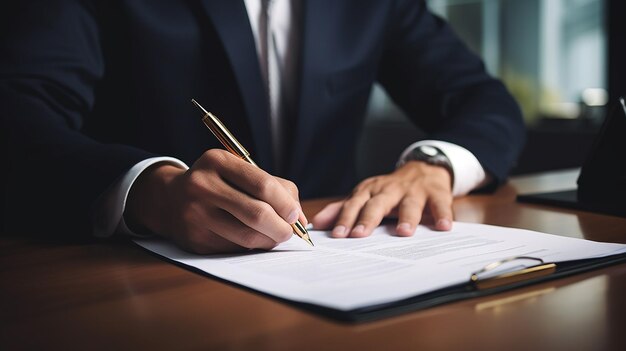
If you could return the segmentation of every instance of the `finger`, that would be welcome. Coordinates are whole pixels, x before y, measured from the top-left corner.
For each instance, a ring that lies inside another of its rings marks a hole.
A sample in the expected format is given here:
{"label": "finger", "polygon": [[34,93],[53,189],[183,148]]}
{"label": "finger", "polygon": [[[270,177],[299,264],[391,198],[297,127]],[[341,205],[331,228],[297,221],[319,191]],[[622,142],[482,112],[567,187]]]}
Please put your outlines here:
{"label": "finger", "polygon": [[225,180],[234,185],[252,197],[257,199],[270,205],[280,217],[284,219],[287,223],[292,224],[296,222],[300,216],[301,212],[299,201],[274,177],[257,167],[245,163],[240,167],[236,164],[229,164],[223,168],[220,174]]}
{"label": "finger", "polygon": [[249,227],[267,236],[271,239],[277,242],[282,242],[288,240],[293,233],[292,227],[284,219],[277,215],[274,209],[267,203],[253,198],[243,194],[247,199],[243,201],[238,207],[228,212],[232,214],[236,218]]}
{"label": "finger", "polygon": [[247,249],[270,249],[274,247],[280,242],[285,241],[291,238],[291,234],[277,241],[269,237],[263,233],[255,230],[241,223],[237,218],[226,212],[219,209],[214,209],[211,218],[210,230],[225,240]]}
{"label": "finger", "polygon": [[309,223],[307,218],[303,211],[301,210],[299,218],[300,223],[301,223],[306,227]]}
{"label": "finger", "polygon": [[186,219],[180,227],[180,232],[172,236],[175,241],[186,250],[197,253],[204,254],[230,252],[238,252],[250,249],[270,249],[276,246],[277,242],[262,234],[248,227],[225,211],[215,207],[208,208],[201,203],[197,203],[187,208]]}
{"label": "finger", "polygon": [[299,201],[299,192],[297,186],[293,182],[286,179],[280,177],[274,176],[274,177],[287,191],[294,200]]}
{"label": "finger", "polygon": [[314,216],[312,221],[314,229],[322,229],[320,230],[328,229],[334,224],[342,208],[344,201],[339,201],[328,204],[321,211]]}
{"label": "finger", "polygon": [[423,212],[426,200],[426,195],[422,192],[417,193],[408,195],[403,198],[398,207],[398,224],[396,228],[396,231],[399,236],[412,236],[422,217]]}
{"label": "finger", "polygon": [[308,224],[308,220],[302,209],[299,198],[299,191],[295,183],[286,179],[281,178],[275,176],[278,182],[289,192],[293,199],[297,202],[300,213],[299,214],[298,220],[306,226]]}
{"label": "finger", "polygon": [[235,156],[223,150],[216,149],[212,149],[205,152],[192,168],[200,167],[205,170],[214,171],[226,182],[245,193],[270,205],[276,212],[281,217],[290,224],[295,223],[299,217],[300,213],[300,206],[297,200],[294,200],[287,190],[271,175],[254,165],[250,164]]}
{"label": "finger", "polygon": [[400,196],[389,193],[383,193],[385,194],[380,194],[373,197],[365,204],[360,213],[355,226],[350,233],[350,237],[365,237],[370,235],[373,230],[391,210],[391,209],[397,205]]}
{"label": "finger", "polygon": [[[282,218],[277,213],[269,204],[254,198],[249,195],[234,188],[219,177],[214,177],[203,195],[198,194],[194,194],[206,208],[217,207],[229,213],[243,224],[266,236],[275,242],[281,242],[287,240],[291,237],[293,230],[289,224]],[[213,220],[209,217],[209,221]]]}
{"label": "finger", "polygon": [[362,192],[354,195],[349,199],[344,201],[333,230],[331,236],[338,238],[346,238],[351,232],[356,219],[365,203],[370,199],[370,192]]}
{"label": "finger", "polygon": [[207,224],[215,225],[222,222],[213,215],[210,214],[206,207],[197,203],[185,208],[186,213],[183,215],[184,221],[178,225],[178,229],[170,236],[178,245],[187,251],[200,254],[207,254],[227,252],[237,252],[245,250],[245,248],[219,236],[213,232],[211,227],[207,226]]}
{"label": "finger", "polygon": [[452,229],[453,212],[452,211],[452,195],[448,192],[434,192],[428,200],[428,204],[429,208],[434,220],[435,224],[435,229],[442,231],[448,231]]}

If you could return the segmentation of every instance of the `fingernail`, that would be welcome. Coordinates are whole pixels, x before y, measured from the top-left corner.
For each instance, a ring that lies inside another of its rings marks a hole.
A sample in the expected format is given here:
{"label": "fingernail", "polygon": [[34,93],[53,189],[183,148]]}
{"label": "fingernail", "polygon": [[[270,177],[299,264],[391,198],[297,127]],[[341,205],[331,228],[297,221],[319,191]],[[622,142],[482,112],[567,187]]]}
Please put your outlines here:
{"label": "fingernail", "polygon": [[438,228],[443,229],[441,230],[446,230],[450,229],[452,224],[450,220],[446,219],[441,219],[437,221],[436,226]]}
{"label": "fingernail", "polygon": [[332,232],[332,236],[337,237],[344,236],[346,228],[345,226],[341,225],[335,227]]}
{"label": "fingernail", "polygon": [[291,212],[290,213],[287,218],[287,222],[291,224],[295,223],[298,219],[299,217],[299,213],[300,213],[298,209],[296,209]]}
{"label": "fingernail", "polygon": [[365,228],[364,225],[360,224],[359,224],[352,230],[352,234],[356,235],[360,235],[363,234]]}
{"label": "fingernail", "polygon": [[398,232],[411,233],[412,229],[411,225],[409,223],[405,222],[402,223],[401,223],[397,226],[397,230]]}

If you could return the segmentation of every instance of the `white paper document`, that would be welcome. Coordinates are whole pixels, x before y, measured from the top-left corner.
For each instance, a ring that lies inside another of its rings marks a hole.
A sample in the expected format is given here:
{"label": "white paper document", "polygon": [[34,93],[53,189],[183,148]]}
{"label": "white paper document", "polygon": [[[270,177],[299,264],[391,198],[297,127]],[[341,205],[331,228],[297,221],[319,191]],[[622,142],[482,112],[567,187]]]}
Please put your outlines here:
{"label": "white paper document", "polygon": [[[437,232],[420,225],[412,237],[398,237],[394,235],[394,226],[379,226],[370,237],[357,239],[331,239],[328,232],[310,230],[310,235],[316,247],[311,247],[296,236],[269,252],[257,251],[227,255],[196,255],[183,251],[170,242],[159,239],[139,239],[134,241],[145,248],[167,258],[204,271],[214,276],[275,296],[299,302],[309,303],[346,311],[357,308],[395,301],[419,295],[446,287],[467,282],[472,274],[492,262],[516,256],[529,256],[542,259],[546,262],[559,262],[608,256],[626,252],[626,244],[601,243],[518,229],[477,224],[455,222],[452,232]],[[537,264],[528,261],[526,265]]]}

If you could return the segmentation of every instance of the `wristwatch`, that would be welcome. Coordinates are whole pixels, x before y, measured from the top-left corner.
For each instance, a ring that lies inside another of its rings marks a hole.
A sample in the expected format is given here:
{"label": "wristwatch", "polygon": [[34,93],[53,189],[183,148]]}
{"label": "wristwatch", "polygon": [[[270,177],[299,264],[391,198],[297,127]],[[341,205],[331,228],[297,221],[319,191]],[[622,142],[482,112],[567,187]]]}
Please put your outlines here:
{"label": "wristwatch", "polygon": [[442,167],[448,170],[452,178],[454,178],[454,173],[451,162],[445,154],[438,148],[434,146],[428,145],[422,145],[415,148],[405,157],[399,162],[398,161],[397,167],[400,167],[410,161],[422,161],[428,164]]}

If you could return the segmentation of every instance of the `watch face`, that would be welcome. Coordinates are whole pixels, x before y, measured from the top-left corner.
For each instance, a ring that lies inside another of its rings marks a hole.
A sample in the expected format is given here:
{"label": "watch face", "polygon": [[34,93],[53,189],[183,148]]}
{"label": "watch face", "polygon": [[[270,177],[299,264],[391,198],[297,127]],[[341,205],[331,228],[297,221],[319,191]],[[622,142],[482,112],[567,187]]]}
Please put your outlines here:
{"label": "watch face", "polygon": [[439,151],[434,147],[428,145],[424,145],[419,147],[419,151],[424,154],[431,157],[438,155]]}
{"label": "watch face", "polygon": [[452,177],[454,177],[454,173],[451,162],[445,154],[438,148],[434,146],[428,145],[422,145],[415,148],[407,155],[397,163],[396,167],[401,167],[409,161],[421,161],[431,165],[440,166],[444,168],[449,171]]}

